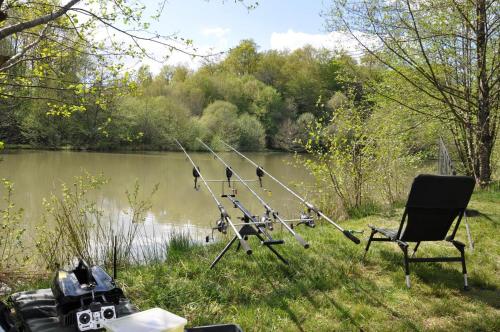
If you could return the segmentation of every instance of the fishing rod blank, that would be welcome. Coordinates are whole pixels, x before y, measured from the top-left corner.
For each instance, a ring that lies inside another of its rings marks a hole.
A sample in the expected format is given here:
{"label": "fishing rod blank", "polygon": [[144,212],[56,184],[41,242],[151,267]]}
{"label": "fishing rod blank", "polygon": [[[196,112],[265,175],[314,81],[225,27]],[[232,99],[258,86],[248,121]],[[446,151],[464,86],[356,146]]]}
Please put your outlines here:
{"label": "fishing rod blank", "polygon": [[228,164],[217,154],[206,144],[200,139],[198,137],[198,141],[208,150],[226,167],[226,172],[231,169],[231,175],[235,175],[242,184],[256,197],[265,208],[267,213],[271,213],[273,217],[279,221],[296,239],[305,249],[309,248],[309,244],[297,233],[280,217],[278,213],[271,208],[250,186],[242,179],[238,173],[231,168],[229,164]]}
{"label": "fishing rod blank", "polygon": [[220,141],[233,151],[243,158],[256,167],[258,172],[261,174],[265,174],[269,176],[273,180],[280,185],[286,190],[300,201],[309,209],[313,211],[331,224],[344,234],[348,238],[355,243],[359,245],[360,241],[357,237],[353,235],[351,231],[344,229],[311,203],[307,201],[291,189],[269,173],[260,166],[240,152],[233,147],[222,140]]}
{"label": "fishing rod blank", "polygon": [[[199,177],[205,185],[212,197],[216,203],[219,210],[221,214],[221,220],[226,220],[229,225],[231,226],[234,231],[236,237],[247,254],[250,255],[253,253],[249,245],[241,235],[234,225],[224,207],[217,198],[205,180],[200,170],[196,165],[184,148],[176,138],[175,141],[179,146],[193,166],[193,174],[195,177],[195,181]],[[196,188],[196,181],[195,186]]]}

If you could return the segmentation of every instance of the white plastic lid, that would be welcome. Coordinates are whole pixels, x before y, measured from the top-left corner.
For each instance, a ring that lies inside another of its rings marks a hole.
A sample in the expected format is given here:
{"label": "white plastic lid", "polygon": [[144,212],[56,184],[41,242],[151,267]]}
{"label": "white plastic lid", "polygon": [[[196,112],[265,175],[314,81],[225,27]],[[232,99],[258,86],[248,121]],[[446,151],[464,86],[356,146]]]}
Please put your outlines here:
{"label": "white plastic lid", "polygon": [[114,332],[135,332],[139,331],[144,332],[184,332],[184,327],[187,323],[187,320],[174,314],[160,308],[151,309],[136,313],[109,321],[103,323],[103,325],[107,331]]}

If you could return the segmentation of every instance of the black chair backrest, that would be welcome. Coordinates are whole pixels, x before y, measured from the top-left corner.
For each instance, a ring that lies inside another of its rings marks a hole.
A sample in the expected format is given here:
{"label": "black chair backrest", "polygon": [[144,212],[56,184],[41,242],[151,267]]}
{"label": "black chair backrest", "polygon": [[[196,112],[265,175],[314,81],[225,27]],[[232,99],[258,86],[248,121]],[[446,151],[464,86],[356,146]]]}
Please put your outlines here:
{"label": "black chair backrest", "polygon": [[461,218],[468,204],[474,189],[475,183],[474,178],[465,176],[451,176],[429,175],[423,174],[417,176],[413,182],[406,206],[406,225],[399,238],[404,241],[416,242],[421,241],[433,241],[444,240],[453,222],[457,217]]}

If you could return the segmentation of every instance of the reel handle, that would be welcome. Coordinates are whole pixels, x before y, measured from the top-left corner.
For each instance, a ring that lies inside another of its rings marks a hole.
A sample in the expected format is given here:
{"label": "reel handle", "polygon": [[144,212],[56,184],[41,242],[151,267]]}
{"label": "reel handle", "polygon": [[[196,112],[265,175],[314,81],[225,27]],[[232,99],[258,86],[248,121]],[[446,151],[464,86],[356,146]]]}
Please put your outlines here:
{"label": "reel handle", "polygon": [[242,239],[239,240],[242,247],[246,253],[247,255],[251,255],[252,254],[252,250],[248,244],[247,241],[242,238]]}
{"label": "reel handle", "polygon": [[360,244],[361,241],[348,230],[344,230],[343,233],[344,235],[356,244]]}
{"label": "reel handle", "polygon": [[306,242],[299,234],[295,233],[294,236],[299,243],[306,249],[310,247],[309,243]]}

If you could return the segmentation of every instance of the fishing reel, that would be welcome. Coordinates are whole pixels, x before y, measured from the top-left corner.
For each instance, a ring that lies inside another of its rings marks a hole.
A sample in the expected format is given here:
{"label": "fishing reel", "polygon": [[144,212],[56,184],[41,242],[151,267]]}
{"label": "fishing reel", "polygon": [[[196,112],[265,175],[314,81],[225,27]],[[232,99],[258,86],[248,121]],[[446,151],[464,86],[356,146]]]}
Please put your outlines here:
{"label": "fishing reel", "polygon": [[298,224],[298,225],[303,224],[307,226],[308,227],[313,228],[316,226],[314,218],[310,213],[301,213],[300,216],[300,220]]}
{"label": "fishing reel", "polygon": [[273,222],[269,215],[267,213],[262,216],[261,215],[260,221],[263,225],[266,228],[272,231],[273,230],[274,230]]}
{"label": "fishing reel", "polygon": [[212,227],[212,231],[211,236],[207,235],[205,239],[207,243],[210,242],[210,237],[213,241],[214,237],[214,231],[216,230],[221,233],[226,234],[228,226],[226,221],[225,221],[223,216],[221,216],[221,218],[216,221],[216,226],[214,227]]}
{"label": "fishing reel", "polygon": [[227,232],[227,224],[223,218],[220,219],[216,221],[216,225],[215,229],[216,229],[220,232],[224,234],[228,233]]}
{"label": "fishing reel", "polygon": [[308,227],[313,228],[316,226],[315,221],[315,220],[312,214],[311,215],[312,210],[308,209],[307,212],[301,212],[300,215],[299,221],[297,224],[297,226],[303,224]]}

